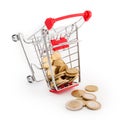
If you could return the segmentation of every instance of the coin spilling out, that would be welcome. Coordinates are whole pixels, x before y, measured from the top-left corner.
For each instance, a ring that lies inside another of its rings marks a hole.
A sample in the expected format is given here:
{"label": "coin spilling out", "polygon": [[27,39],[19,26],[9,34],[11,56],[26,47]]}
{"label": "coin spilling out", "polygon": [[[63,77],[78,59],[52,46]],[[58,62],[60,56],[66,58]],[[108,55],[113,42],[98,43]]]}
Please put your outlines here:
{"label": "coin spilling out", "polygon": [[101,108],[101,104],[100,103],[96,101],[96,96],[94,94],[88,93],[85,91],[94,92],[98,90],[98,87],[94,85],[89,85],[85,87],[85,90],[87,91],[76,89],[78,90],[73,90],[71,93],[72,96],[77,98],[74,100],[72,100],[66,103],[66,108],[70,110],[79,110],[83,108],[84,107],[85,107],[91,110],[97,110]]}
{"label": "coin spilling out", "polygon": [[86,93],[84,95],[83,93],[83,97],[82,95],[83,99],[88,100],[96,100],[96,96],[94,94]]}
{"label": "coin spilling out", "polygon": [[80,98],[75,99],[78,100],[82,102],[83,106],[86,106],[86,101]]}
{"label": "coin spilling out", "polygon": [[86,101],[86,107],[92,110],[95,110],[100,109],[101,105],[99,102],[95,101]]}
{"label": "coin spilling out", "polygon": [[66,106],[67,109],[74,111],[79,110],[83,108],[83,102],[79,100],[72,100],[68,102],[67,102],[65,106]]}
{"label": "coin spilling out", "polygon": [[84,93],[85,95],[85,91],[83,90],[76,90],[72,91],[71,95],[75,97],[79,97],[83,96]]}
{"label": "coin spilling out", "polygon": [[91,92],[96,92],[98,89],[99,88],[95,85],[87,85],[85,88],[86,91]]}

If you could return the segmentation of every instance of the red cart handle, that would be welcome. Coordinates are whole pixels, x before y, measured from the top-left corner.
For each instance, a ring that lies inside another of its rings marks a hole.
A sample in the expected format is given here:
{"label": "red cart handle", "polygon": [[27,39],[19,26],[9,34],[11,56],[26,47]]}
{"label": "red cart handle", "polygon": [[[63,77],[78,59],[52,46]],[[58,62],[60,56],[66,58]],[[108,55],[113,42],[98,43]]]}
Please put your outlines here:
{"label": "red cart handle", "polygon": [[84,20],[87,21],[89,20],[92,15],[91,11],[86,11],[83,13],[73,14],[60,17],[56,18],[48,18],[45,20],[45,24],[48,30],[50,30],[53,26],[55,22],[65,19],[74,17],[83,16]]}

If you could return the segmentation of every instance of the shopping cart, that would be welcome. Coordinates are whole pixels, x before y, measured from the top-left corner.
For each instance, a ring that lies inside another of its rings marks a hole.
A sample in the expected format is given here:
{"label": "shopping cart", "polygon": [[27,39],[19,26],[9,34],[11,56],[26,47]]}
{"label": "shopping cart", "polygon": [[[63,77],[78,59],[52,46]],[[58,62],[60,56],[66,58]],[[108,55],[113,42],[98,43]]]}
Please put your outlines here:
{"label": "shopping cart", "polygon": [[[89,11],[85,11],[84,13],[74,14],[61,17],[57,18],[48,18],[45,20],[45,24],[42,28],[26,39],[21,33],[17,34],[14,34],[12,37],[13,41],[20,41],[22,47],[29,66],[31,71],[32,75],[27,76],[28,82],[31,83],[35,82],[39,82],[43,80],[46,80],[46,82],[49,88],[50,92],[58,93],[64,91],[68,89],[76,86],[79,85],[81,79],[80,76],[81,76],[80,71],[80,55],[78,33],[78,29],[87,21],[88,21],[91,16],[91,12]],[[69,68],[77,68],[79,72],[78,76],[74,81],[65,83],[66,84],[62,84],[59,86],[57,86],[55,77],[53,69],[53,64],[51,61],[51,56],[57,51],[59,51],[61,58],[67,66]],[[56,22],[66,19],[70,18],[74,18],[72,17],[80,17],[80,19],[72,24],[68,25],[64,27],[55,28],[53,27]],[[49,67],[49,70],[51,75],[51,79],[49,79],[46,68],[42,67],[44,66],[43,58],[47,58],[47,62]],[[37,75],[36,74],[36,70],[39,71]],[[51,86],[51,82],[53,86],[52,88]],[[28,57],[31,55],[33,57]],[[32,60],[34,59],[35,61],[33,62]],[[30,49],[31,47],[32,49],[31,51]],[[28,46],[29,49],[27,49]],[[39,76],[39,77],[37,76],[38,74]]]}

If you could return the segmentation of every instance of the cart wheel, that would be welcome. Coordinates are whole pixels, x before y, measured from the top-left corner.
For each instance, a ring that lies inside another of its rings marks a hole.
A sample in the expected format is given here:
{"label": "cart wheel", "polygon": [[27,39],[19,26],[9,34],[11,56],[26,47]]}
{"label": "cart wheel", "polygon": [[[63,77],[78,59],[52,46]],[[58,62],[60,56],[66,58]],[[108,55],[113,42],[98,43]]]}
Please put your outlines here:
{"label": "cart wheel", "polygon": [[29,83],[33,83],[34,81],[33,76],[29,75],[28,77],[27,75],[27,79]]}
{"label": "cart wheel", "polygon": [[15,35],[12,35],[12,40],[15,42],[17,42],[19,39],[17,34],[13,34]]}

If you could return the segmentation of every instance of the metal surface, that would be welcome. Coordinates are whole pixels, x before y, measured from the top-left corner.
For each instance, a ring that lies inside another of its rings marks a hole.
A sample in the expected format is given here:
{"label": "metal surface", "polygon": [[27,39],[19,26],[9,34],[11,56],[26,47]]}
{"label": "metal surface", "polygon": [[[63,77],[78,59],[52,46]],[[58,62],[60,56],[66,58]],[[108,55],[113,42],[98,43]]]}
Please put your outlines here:
{"label": "metal surface", "polygon": [[52,77],[52,81],[56,90],[58,90],[58,89],[55,83],[55,80],[53,72],[51,63],[50,62],[50,56],[48,50],[46,38],[47,34],[47,31],[45,31],[41,34],[43,34],[43,40],[45,45],[47,58],[48,60],[49,65],[50,69],[51,73],[50,71]]}

